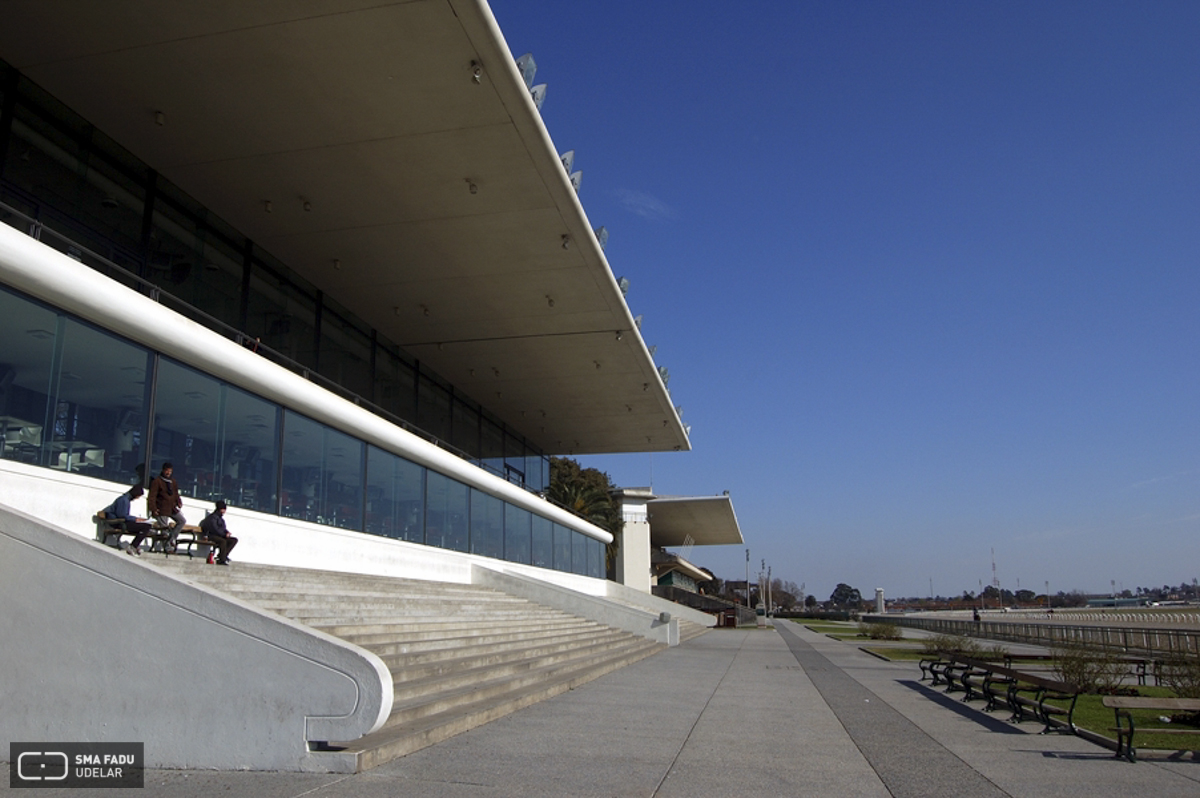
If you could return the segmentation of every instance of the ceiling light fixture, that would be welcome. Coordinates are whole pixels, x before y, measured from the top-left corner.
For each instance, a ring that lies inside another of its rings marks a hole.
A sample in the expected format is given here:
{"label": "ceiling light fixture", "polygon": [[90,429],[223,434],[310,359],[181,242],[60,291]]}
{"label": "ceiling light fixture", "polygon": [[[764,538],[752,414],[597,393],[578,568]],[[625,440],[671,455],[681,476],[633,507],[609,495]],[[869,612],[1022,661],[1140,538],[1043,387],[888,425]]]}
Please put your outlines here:
{"label": "ceiling light fixture", "polygon": [[160,111],[156,111],[155,116],[155,122],[157,126],[165,126],[165,116],[164,112]]}
{"label": "ceiling light fixture", "polygon": [[562,247],[564,250],[569,249],[570,241],[570,236],[565,234],[561,236]]}
{"label": "ceiling light fixture", "polygon": [[471,62],[472,76],[473,83],[480,84],[482,79],[482,66],[478,61],[472,60]]}
{"label": "ceiling light fixture", "polygon": [[312,205],[310,201],[304,201],[303,206],[303,210],[306,212],[312,212]]}

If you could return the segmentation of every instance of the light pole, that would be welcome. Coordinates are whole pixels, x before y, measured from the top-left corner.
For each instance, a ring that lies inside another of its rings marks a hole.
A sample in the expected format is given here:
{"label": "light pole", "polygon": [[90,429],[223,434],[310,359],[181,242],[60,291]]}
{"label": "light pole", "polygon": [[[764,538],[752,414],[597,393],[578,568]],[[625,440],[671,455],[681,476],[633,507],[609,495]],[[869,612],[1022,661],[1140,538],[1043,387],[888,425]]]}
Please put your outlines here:
{"label": "light pole", "polygon": [[746,582],[745,582],[747,597],[747,602],[746,606],[749,607],[751,602],[750,595],[749,570],[750,558],[750,552],[748,548],[746,550]]}

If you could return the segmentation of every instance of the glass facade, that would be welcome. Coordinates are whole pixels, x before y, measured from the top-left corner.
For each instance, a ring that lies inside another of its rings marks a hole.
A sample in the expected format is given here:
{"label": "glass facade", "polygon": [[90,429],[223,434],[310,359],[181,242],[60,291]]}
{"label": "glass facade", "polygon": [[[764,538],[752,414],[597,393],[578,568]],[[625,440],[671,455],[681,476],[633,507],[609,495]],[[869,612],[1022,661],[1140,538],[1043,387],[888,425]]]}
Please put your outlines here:
{"label": "glass facade", "polygon": [[[586,536],[406,460],[25,296],[0,286],[0,457],[128,484],[145,480],[169,460],[185,495],[346,529],[566,571],[603,576],[602,556],[594,563]],[[530,492],[545,492],[550,474],[548,458],[519,433],[392,343],[16,71],[0,61],[0,220],[227,337],[239,340],[289,368],[312,373],[346,396]]]}
{"label": "glass facade", "polygon": [[0,61],[0,91],[7,91],[0,106],[0,202],[17,213],[0,206],[0,220],[38,236],[45,243],[129,286],[154,295],[167,306],[230,337],[243,336],[267,355],[293,368],[310,371],[413,430],[468,457],[478,465],[534,492],[545,492],[549,477],[548,458],[519,433],[490,415],[487,410],[394,345],[290,269],[9,66]]}
{"label": "glass facade", "polygon": [[202,501],[226,500],[229,505],[376,535],[601,578],[604,574],[603,543],[486,493],[29,298],[0,285],[0,458],[127,484],[145,481],[171,461],[183,495]]}

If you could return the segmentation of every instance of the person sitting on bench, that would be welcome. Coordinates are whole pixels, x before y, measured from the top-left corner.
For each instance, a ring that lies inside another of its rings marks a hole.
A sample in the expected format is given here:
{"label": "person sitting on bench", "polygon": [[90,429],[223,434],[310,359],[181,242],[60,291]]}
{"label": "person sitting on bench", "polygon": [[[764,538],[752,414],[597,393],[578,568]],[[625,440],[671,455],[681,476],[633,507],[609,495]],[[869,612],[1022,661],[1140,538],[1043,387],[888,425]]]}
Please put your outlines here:
{"label": "person sitting on bench", "polygon": [[202,520],[200,526],[201,530],[206,537],[215,542],[218,549],[216,564],[221,565],[228,565],[228,555],[239,540],[229,534],[225,524],[224,517],[227,507],[226,501],[218,500],[215,505],[215,509]]}
{"label": "person sitting on bench", "polygon": [[121,547],[129,554],[141,556],[140,545],[149,534],[152,526],[144,519],[136,517],[132,514],[131,501],[143,495],[143,487],[138,484],[131,487],[127,492],[122,494],[110,505],[102,511],[106,518],[116,518],[124,521],[124,525],[127,532],[134,535],[132,542]]}
{"label": "person sitting on bench", "polygon": [[168,531],[169,537],[163,547],[169,552],[174,552],[176,545],[176,538],[187,522],[181,512],[182,502],[177,482],[172,478],[173,468],[171,462],[163,462],[160,475],[151,479],[148,501],[148,508],[150,515],[154,516],[160,527]]}

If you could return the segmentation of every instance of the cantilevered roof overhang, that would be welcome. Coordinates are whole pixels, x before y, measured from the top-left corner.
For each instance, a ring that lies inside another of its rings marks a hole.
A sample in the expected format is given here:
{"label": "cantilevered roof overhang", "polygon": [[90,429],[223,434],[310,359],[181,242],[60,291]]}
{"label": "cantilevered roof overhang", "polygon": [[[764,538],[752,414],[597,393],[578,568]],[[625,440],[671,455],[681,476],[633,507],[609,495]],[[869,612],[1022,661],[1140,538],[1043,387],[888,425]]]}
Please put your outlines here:
{"label": "cantilevered roof overhang", "polygon": [[107,0],[102,3],[11,0],[0,7],[0,56],[315,285],[549,452],[579,454],[690,449],[688,437],[491,12],[483,0],[313,0],[285,4],[214,0],[198,3],[165,3],[158,0]]}
{"label": "cantilevered roof overhang", "polygon": [[744,542],[733,508],[731,498],[727,495],[707,497],[680,497],[658,498],[648,501],[647,506],[651,544],[660,547],[671,547],[688,545],[721,545],[740,544]]}

